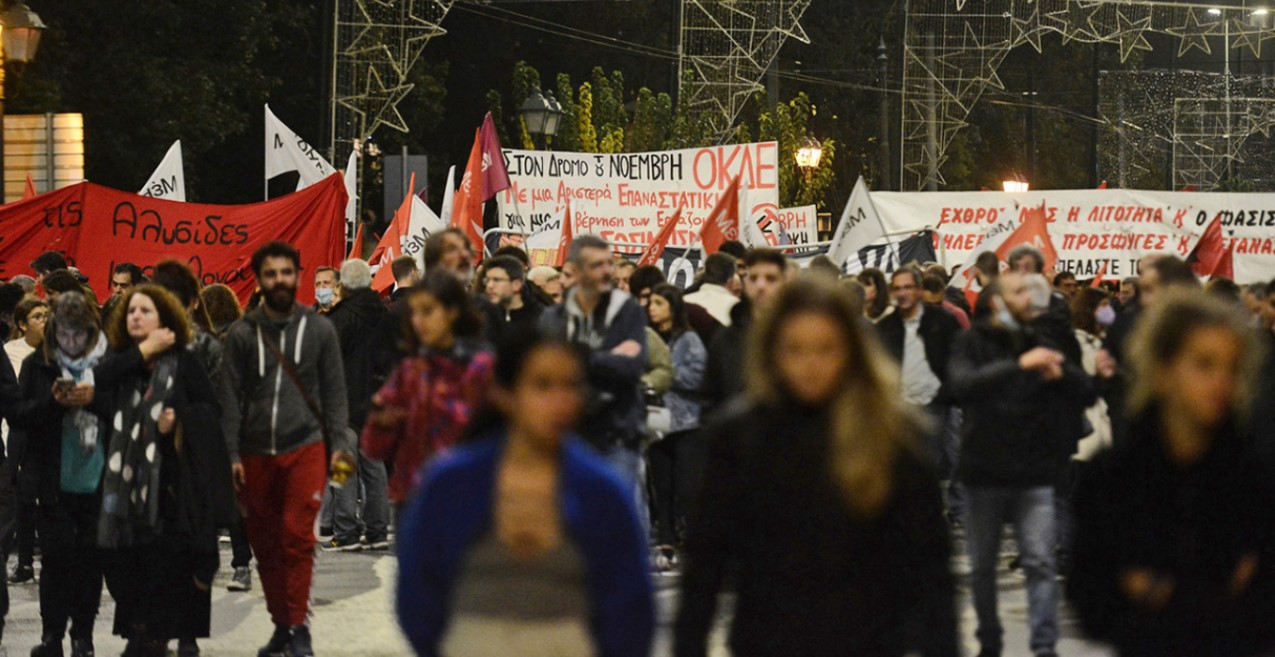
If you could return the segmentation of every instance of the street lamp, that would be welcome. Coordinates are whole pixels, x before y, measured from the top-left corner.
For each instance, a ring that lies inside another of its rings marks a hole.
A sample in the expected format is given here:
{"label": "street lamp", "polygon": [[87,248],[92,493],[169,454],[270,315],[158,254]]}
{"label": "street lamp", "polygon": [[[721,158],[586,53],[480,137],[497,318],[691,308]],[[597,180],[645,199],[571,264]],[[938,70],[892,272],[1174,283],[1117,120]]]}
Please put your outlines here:
{"label": "street lamp", "polygon": [[[40,17],[23,2],[19,1],[0,14],[0,45],[3,49],[0,65],[0,196],[7,202],[7,194],[3,191],[6,184],[4,176],[3,129],[4,103],[4,64],[9,62],[22,63],[30,62],[34,57],[39,44],[41,33],[47,27]],[[51,188],[54,181],[50,180],[47,185]]]}
{"label": "street lamp", "polygon": [[3,28],[2,37],[5,61],[27,63],[34,59],[39,44],[41,33],[47,27],[40,17],[23,2],[17,2],[0,16],[0,24]]}
{"label": "street lamp", "polygon": [[529,134],[534,138],[538,136],[543,138],[542,143],[547,143],[547,139],[556,136],[564,110],[550,91],[547,97],[543,95],[538,87],[533,87],[532,92],[522,104],[519,109]]}
{"label": "street lamp", "polygon": [[802,141],[796,150],[795,157],[797,164],[805,173],[809,177],[813,170],[818,168],[822,155],[822,151],[821,144],[811,136],[807,135]]}
{"label": "street lamp", "polygon": [[1013,179],[1008,179],[1003,181],[1003,190],[1006,192],[1020,193],[1029,191],[1030,186],[1029,183],[1020,176],[1016,175]]}

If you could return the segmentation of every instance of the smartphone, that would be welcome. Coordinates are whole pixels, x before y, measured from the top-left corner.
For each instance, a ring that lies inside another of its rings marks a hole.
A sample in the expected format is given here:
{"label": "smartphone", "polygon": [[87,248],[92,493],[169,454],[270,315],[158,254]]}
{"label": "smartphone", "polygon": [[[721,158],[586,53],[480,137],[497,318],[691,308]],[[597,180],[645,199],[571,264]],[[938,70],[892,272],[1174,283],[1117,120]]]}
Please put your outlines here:
{"label": "smartphone", "polygon": [[55,379],[55,387],[64,391],[69,391],[75,387],[76,383],[74,379],[67,377]]}

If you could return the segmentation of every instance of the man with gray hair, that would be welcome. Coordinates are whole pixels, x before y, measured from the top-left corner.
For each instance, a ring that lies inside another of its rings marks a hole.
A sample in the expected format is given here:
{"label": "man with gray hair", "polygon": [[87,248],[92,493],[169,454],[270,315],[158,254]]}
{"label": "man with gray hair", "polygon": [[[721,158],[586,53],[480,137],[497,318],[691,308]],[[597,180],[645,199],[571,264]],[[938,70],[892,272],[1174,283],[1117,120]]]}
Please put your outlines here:
{"label": "man with gray hair", "polygon": [[[371,395],[378,390],[388,374],[383,368],[384,359],[376,357],[376,341],[369,338],[384,334],[388,312],[378,295],[371,288],[372,274],[367,261],[352,258],[341,264],[339,277],[340,299],[328,315],[338,334],[344,367],[349,411],[349,426],[356,434],[360,432],[367,417]],[[387,475],[384,463],[370,459],[359,450],[356,471],[342,487],[330,489],[333,538],[322,545],[324,550],[351,551],[364,549],[363,537],[369,549],[380,550],[388,548],[389,505],[387,495]]]}
{"label": "man with gray hair", "polygon": [[589,351],[587,377],[594,396],[579,427],[582,437],[603,453],[634,486],[640,511],[646,508],[641,491],[641,442],[644,436],[646,409],[640,382],[646,361],[646,317],[642,309],[629,294],[612,287],[613,260],[610,245],[594,235],[579,235],[571,242],[567,260],[577,268],[576,284],[566,291],[563,304],[545,310],[540,319],[540,329],[546,333],[582,346]]}

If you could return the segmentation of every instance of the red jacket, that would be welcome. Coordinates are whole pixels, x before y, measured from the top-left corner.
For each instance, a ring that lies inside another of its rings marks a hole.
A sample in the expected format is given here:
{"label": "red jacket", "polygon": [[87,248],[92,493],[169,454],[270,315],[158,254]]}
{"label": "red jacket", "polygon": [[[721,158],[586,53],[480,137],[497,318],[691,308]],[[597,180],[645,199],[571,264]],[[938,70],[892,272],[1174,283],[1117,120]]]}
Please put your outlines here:
{"label": "red jacket", "polygon": [[[378,393],[379,406],[370,413],[361,435],[361,446],[365,456],[392,464],[393,471],[388,484],[388,498],[395,503],[403,503],[418,482],[421,466],[437,453],[454,445],[462,435],[475,412],[485,403],[493,377],[494,357],[489,351],[461,348],[445,353],[433,352],[404,359]],[[385,423],[386,415],[401,415],[394,420]]]}

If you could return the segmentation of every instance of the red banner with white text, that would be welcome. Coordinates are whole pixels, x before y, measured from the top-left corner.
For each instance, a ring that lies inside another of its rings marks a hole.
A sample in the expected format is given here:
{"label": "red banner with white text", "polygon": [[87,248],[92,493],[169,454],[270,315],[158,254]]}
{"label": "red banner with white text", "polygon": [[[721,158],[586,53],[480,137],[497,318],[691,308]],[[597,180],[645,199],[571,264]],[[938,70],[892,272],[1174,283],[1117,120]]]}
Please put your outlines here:
{"label": "red banner with white text", "polygon": [[234,290],[243,303],[255,288],[250,256],[259,246],[274,239],[288,242],[300,251],[303,270],[299,280],[298,300],[306,304],[314,303],[313,276],[306,274],[323,265],[337,266],[344,256],[344,214],[346,194],[341,174],[334,174],[320,183],[293,194],[260,203],[245,205],[213,205],[177,202],[142,196],[85,182],[0,207],[0,278],[33,273],[29,263],[44,251],[64,251],[70,263],[90,277],[90,283],[101,302],[109,296],[110,271],[120,262],[133,262],[148,273],[155,263],[172,257],[187,263],[205,286],[221,282]]}

